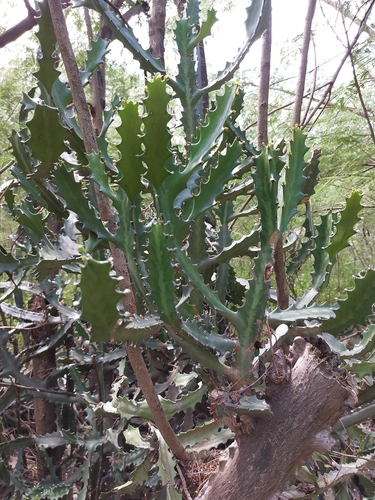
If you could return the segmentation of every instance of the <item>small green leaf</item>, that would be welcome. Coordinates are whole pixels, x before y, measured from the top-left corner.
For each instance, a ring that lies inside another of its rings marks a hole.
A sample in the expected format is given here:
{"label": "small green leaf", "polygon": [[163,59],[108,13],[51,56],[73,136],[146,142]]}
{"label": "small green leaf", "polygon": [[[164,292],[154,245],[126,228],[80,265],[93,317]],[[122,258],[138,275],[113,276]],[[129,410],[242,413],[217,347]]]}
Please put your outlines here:
{"label": "small green leaf", "polygon": [[81,71],[80,70],[80,74],[83,87],[88,83],[92,75],[95,70],[100,64],[104,63],[104,59],[106,55],[109,51],[108,47],[110,42],[99,37],[97,40],[91,40],[91,48],[87,52],[87,57],[85,70]]}
{"label": "small green leaf", "polygon": [[121,157],[117,164],[120,176],[118,180],[119,184],[124,190],[132,202],[144,188],[142,181],[142,177],[145,172],[141,157],[143,153],[142,148],[142,142],[140,137],[141,125],[141,119],[138,113],[138,104],[129,102],[125,104],[123,109],[118,111],[121,119],[121,124],[117,129],[122,141],[117,147],[121,153]]}
{"label": "small green leaf", "polygon": [[312,280],[313,289],[320,290],[324,284],[326,285],[329,280],[330,261],[328,253],[325,248],[329,245],[332,228],[332,213],[328,212],[327,214],[321,216],[321,223],[317,228],[317,235],[315,239],[315,248],[312,252],[314,259],[314,271],[312,274],[313,282]]}
{"label": "small green leaf", "polygon": [[92,327],[91,342],[108,341],[113,337],[114,328],[120,317],[117,307],[122,295],[116,289],[117,285],[117,281],[110,276],[111,265],[107,262],[101,262],[90,259],[82,270],[80,286],[82,293],[81,303],[82,311],[82,319],[91,323]]}
{"label": "small green leaf", "polygon": [[278,201],[282,203],[281,207],[281,214],[278,223],[278,232],[280,236],[287,228],[288,224],[293,216],[297,213],[297,206],[304,196],[303,192],[301,190],[303,184],[306,179],[304,172],[306,164],[304,157],[308,149],[305,142],[307,136],[299,128],[294,128],[293,135],[290,146],[288,165],[286,166],[285,179],[285,184],[281,186],[282,190],[282,200]]}
{"label": "small green leaf", "polygon": [[101,160],[100,154],[94,153],[87,155],[89,162],[87,166],[91,173],[91,179],[97,183],[102,193],[112,200],[116,200],[116,195],[113,191],[109,184],[109,177],[105,170],[104,164]]}
{"label": "small green leaf", "polygon": [[340,342],[337,338],[332,335],[324,332],[322,336],[333,352],[337,352],[340,356],[340,358],[350,358],[354,357],[359,358],[363,358],[367,354],[374,351],[375,347],[375,325],[370,325],[368,329],[362,333],[362,340],[355,345],[352,349],[348,349],[344,343]]}
{"label": "small green leaf", "polygon": [[162,497],[167,500],[182,500],[182,496],[178,493],[174,486],[175,482],[175,477],[177,473],[175,469],[176,462],[175,461],[172,454],[169,450],[168,446],[160,432],[156,428],[155,431],[158,438],[159,446],[159,458],[157,463],[158,469],[158,474],[161,479],[162,484],[165,485],[166,491],[164,492],[165,496]]}
{"label": "small green leaf", "polygon": [[267,27],[271,9],[271,0],[252,0],[251,5],[246,9],[247,13],[245,24],[247,39],[235,58],[231,63],[227,63],[224,69],[220,71],[214,81],[207,86],[196,91],[193,98],[195,103],[203,95],[214,90],[220,89],[225,83],[231,80],[249,50],[256,40],[260,38],[263,32]]}
{"label": "small green leaf", "polygon": [[61,73],[56,70],[56,59],[55,55],[57,42],[49,9],[47,2],[41,2],[39,6],[41,15],[38,19],[39,29],[37,36],[40,42],[41,50],[41,54],[38,58],[39,70],[33,75],[38,79],[38,84],[41,90],[41,98],[48,101],[49,97],[51,94],[53,85]]}
{"label": "small green leaf", "polygon": [[265,278],[264,274],[266,266],[271,260],[272,250],[269,246],[260,252],[255,262],[253,275],[253,279],[249,280],[249,287],[246,293],[244,302],[236,313],[237,321],[241,323],[241,327],[236,329],[241,347],[236,354],[236,364],[240,369],[242,375],[249,369],[252,361],[252,354],[253,352],[251,348],[256,340],[265,316],[270,284]]}
{"label": "small green leaf", "polygon": [[182,329],[189,335],[191,336],[204,347],[208,347],[223,354],[234,349],[237,344],[234,340],[229,339],[224,335],[220,335],[213,332],[208,333],[198,321],[184,321],[182,325]]}
{"label": "small green leaf", "polygon": [[326,249],[332,263],[334,262],[338,253],[345,248],[349,246],[348,239],[356,233],[354,229],[355,224],[360,221],[358,214],[361,211],[362,207],[360,203],[362,196],[357,191],[353,191],[350,197],[346,201],[346,206],[344,210],[340,212],[340,219],[335,228],[335,232],[330,243]]}
{"label": "small green leaf", "polygon": [[17,448],[23,449],[30,446],[34,446],[36,443],[36,438],[28,437],[30,438],[20,437],[22,438],[17,438],[0,444],[0,453],[2,453],[5,451],[15,449],[19,449]]}
{"label": "small green leaf", "polygon": [[211,29],[217,21],[216,15],[216,11],[213,9],[207,12],[207,18],[202,24],[197,35],[190,40],[187,47],[186,52],[188,55],[192,52],[199,42],[203,40],[207,37],[211,35]]}
{"label": "small green leaf", "polygon": [[255,192],[257,199],[258,207],[261,217],[261,231],[260,235],[262,244],[265,245],[269,243],[271,237],[276,230],[277,206],[276,191],[274,187],[276,180],[271,173],[271,167],[267,148],[264,147],[260,155],[255,160],[255,164],[256,168],[253,176],[255,187]]}
{"label": "small green leaf", "polygon": [[123,433],[124,437],[125,437],[126,443],[137,448],[141,448],[150,449],[152,448],[152,443],[148,440],[143,438],[139,431],[139,427],[133,427],[130,423],[127,428]]}
{"label": "small green leaf", "polygon": [[214,420],[209,420],[200,425],[197,425],[196,427],[185,432],[180,433],[178,436],[179,440],[184,447],[192,446],[198,443],[202,443],[202,442],[211,438],[223,429],[223,424],[218,422]]}
{"label": "small green leaf", "polygon": [[256,395],[251,396],[243,396],[239,399],[235,401],[229,399],[225,402],[225,406],[239,415],[245,415],[256,418],[269,416],[272,412],[271,413],[270,407],[264,400],[258,399]]}
{"label": "small green leaf", "polygon": [[202,272],[207,268],[221,263],[222,262],[228,262],[230,259],[244,255],[249,253],[251,247],[251,251],[256,253],[257,255],[258,249],[253,248],[259,243],[259,231],[254,231],[248,235],[244,235],[238,240],[233,241],[229,246],[223,248],[223,250],[215,256],[207,258],[199,263],[198,267],[200,272]]}
{"label": "small green leaf", "polygon": [[193,196],[193,205],[192,210],[188,217],[188,220],[194,220],[201,214],[214,205],[218,196],[223,192],[225,183],[229,181],[233,176],[231,171],[236,167],[238,159],[242,151],[242,148],[236,140],[232,145],[228,145],[225,155],[220,155],[217,166],[215,168],[211,168],[209,179],[200,185],[200,191],[198,195]]}
{"label": "small green leaf", "polygon": [[[176,77],[176,82],[169,82],[181,100],[182,110],[182,116],[181,120],[184,128],[186,138],[190,141],[195,135],[198,122],[198,117],[195,104],[192,100],[196,85],[196,80],[195,63],[188,49],[189,41],[193,36],[192,27],[195,15],[190,16],[188,11],[185,17],[178,19],[176,23],[175,33],[175,37],[180,57],[180,61],[178,65],[178,73]],[[190,9],[192,2],[188,2],[187,9]]]}
{"label": "small green leaf", "polygon": [[242,327],[242,323],[238,322],[236,314],[222,303],[219,298],[217,292],[214,292],[204,281],[202,276],[199,272],[197,267],[193,264],[186,254],[181,249],[177,248],[176,251],[176,256],[181,268],[195,288],[201,292],[206,301],[220,313],[231,321],[237,326]]}
{"label": "small green leaf", "polygon": [[198,140],[191,145],[189,153],[189,159],[184,173],[191,175],[197,166],[201,164],[203,159],[215,145],[219,137],[223,133],[225,123],[230,114],[236,88],[234,85],[225,87],[223,95],[217,95],[217,105],[215,110],[209,113],[207,118],[200,129],[198,136]]}
{"label": "small green leaf", "polygon": [[[196,404],[200,402],[207,391],[207,386],[201,385],[197,390],[189,392],[176,401],[172,401],[159,396],[159,400],[167,418],[170,419],[176,414],[181,411],[185,411],[190,408],[194,408]],[[125,397],[118,397],[112,403],[113,407],[117,409],[118,413],[123,417],[128,419],[135,416],[148,420],[153,420],[152,414],[147,402],[146,401],[136,402]]]}
{"label": "small green leaf", "polygon": [[9,253],[5,254],[0,250],[0,273],[8,272],[6,273],[12,273],[19,269],[25,268],[32,267],[37,264],[39,260],[39,256],[29,256],[22,259],[16,259]]}
{"label": "small green leaf", "polygon": [[45,163],[50,164],[57,160],[66,149],[64,141],[69,131],[61,125],[57,108],[51,107],[44,104],[38,104],[35,109],[33,118],[27,124],[31,134],[31,138],[27,141],[27,145],[32,151],[33,156]]}
{"label": "small green leaf", "polygon": [[311,197],[315,192],[315,187],[318,183],[318,176],[320,172],[319,167],[319,163],[321,154],[321,150],[314,150],[313,154],[311,159],[303,170],[303,175],[307,178],[303,183],[301,188],[301,192],[306,196]]}
{"label": "small green leaf", "polygon": [[[201,167],[205,157],[209,154],[212,149],[217,146],[217,141],[224,131],[224,126],[227,119],[231,112],[231,106],[235,92],[235,86],[226,88],[223,95],[217,97],[217,106],[215,110],[209,113],[207,118],[200,130],[199,137],[195,143],[191,145],[187,164],[182,171],[178,171],[166,178],[161,188],[160,196],[160,200],[162,207],[162,211],[166,220],[170,220],[174,225],[176,218],[175,209],[180,209],[185,197],[180,196],[186,189],[190,198],[190,190],[188,186],[189,181],[195,174],[198,179],[197,170]],[[180,236],[174,228],[176,238]],[[186,234],[181,232],[183,238]]]}
{"label": "small green leaf", "polygon": [[178,329],[180,325],[180,320],[176,312],[175,303],[175,293],[174,272],[171,259],[172,252],[168,247],[168,235],[163,232],[167,229],[159,222],[153,225],[149,234],[149,244],[147,248],[148,253],[147,266],[149,272],[148,281],[151,288],[151,297],[155,303],[161,319],[172,325]]}
{"label": "small green leaf", "polygon": [[46,239],[44,219],[42,213],[35,207],[30,199],[23,199],[21,205],[16,212],[16,219],[19,224],[23,226],[23,230],[27,233],[30,239],[37,245]]}
{"label": "small green leaf", "polygon": [[77,214],[78,220],[80,220],[84,228],[93,231],[99,237],[111,241],[116,242],[116,238],[105,228],[102,222],[95,212],[94,208],[90,206],[86,198],[83,193],[81,184],[75,181],[73,172],[70,172],[61,165],[54,173],[56,185],[58,186],[58,194],[64,198],[68,208]]}
{"label": "small green leaf", "polygon": [[375,370],[375,354],[373,354],[368,360],[359,362],[353,361],[349,362],[347,368],[350,373],[352,373],[362,379],[364,377],[368,375],[372,375]]}
{"label": "small green leaf", "polygon": [[355,285],[353,289],[349,289],[346,300],[338,300],[339,308],[336,312],[336,318],[324,321],[322,327],[323,331],[330,333],[334,335],[342,333],[345,329],[355,325],[365,325],[367,316],[371,314],[373,305],[375,302],[375,270],[369,269],[364,276],[355,278]]}
{"label": "small green leaf", "polygon": [[157,334],[160,330],[163,323],[160,318],[154,315],[149,315],[143,318],[136,315],[133,315],[131,321],[124,323],[115,330],[114,339],[124,342],[128,342],[133,344],[137,344]]}
{"label": "small green leaf", "polygon": [[147,454],[140,464],[134,469],[130,476],[130,480],[125,483],[125,484],[115,488],[120,491],[121,494],[128,495],[132,498],[136,498],[137,493],[137,489],[145,482],[149,479],[149,475],[154,463],[154,453],[151,452]]}
{"label": "small green leaf", "polygon": [[327,320],[331,318],[335,318],[335,315],[337,307],[326,304],[321,305],[314,305],[307,307],[297,308],[295,304],[285,310],[276,309],[269,314],[269,323],[274,327],[282,323],[293,323],[297,321],[308,320]]}
{"label": "small green leaf", "polygon": [[146,114],[143,119],[145,129],[145,133],[143,137],[143,142],[145,146],[145,152],[141,159],[146,163],[147,167],[146,177],[157,191],[162,183],[170,174],[165,167],[168,161],[172,159],[170,148],[171,135],[166,127],[171,118],[167,110],[170,99],[170,95],[166,91],[166,80],[158,77],[148,84],[147,89],[147,97],[144,101],[146,109]]}

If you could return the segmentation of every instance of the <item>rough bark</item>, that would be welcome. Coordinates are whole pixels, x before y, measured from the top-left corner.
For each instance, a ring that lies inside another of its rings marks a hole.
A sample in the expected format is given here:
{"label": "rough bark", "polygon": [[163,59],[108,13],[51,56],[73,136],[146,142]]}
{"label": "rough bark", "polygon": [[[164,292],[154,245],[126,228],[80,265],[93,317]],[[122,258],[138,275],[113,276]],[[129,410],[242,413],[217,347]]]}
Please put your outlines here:
{"label": "rough bark", "polygon": [[[259,150],[268,143],[268,120],[269,98],[270,76],[272,41],[272,18],[270,14],[268,27],[264,32],[262,37],[261,67],[259,88],[258,105],[257,140]],[[289,306],[289,291],[287,283],[285,267],[285,261],[282,238],[281,236],[275,244],[274,255],[274,270],[276,282],[277,304],[280,309],[287,309]]]}
{"label": "rough bark", "polygon": [[[34,397],[34,416],[36,436],[42,436],[46,434],[56,431],[56,405],[44,398],[40,398]],[[41,355],[33,359],[32,367],[33,371],[33,376],[36,380],[45,381],[50,374],[56,367],[56,357],[54,348],[46,351]],[[56,325],[46,324],[40,326],[32,331],[31,337],[34,344],[45,343],[52,335],[56,329]],[[35,295],[30,301],[29,306],[29,310],[47,314],[47,305],[45,300],[41,297]],[[48,474],[48,470],[42,457],[38,453],[37,467],[39,480],[45,479]],[[54,386],[46,384],[46,389],[54,389]]]}
{"label": "rough bark", "polygon": [[0,36],[0,48],[1,48],[12,42],[16,40],[25,33],[34,27],[37,23],[36,18],[39,14],[30,6],[29,2],[25,2],[28,12],[27,17],[14,26],[4,32]]}
{"label": "rough bark", "polygon": [[305,22],[304,33],[301,51],[301,58],[295,99],[292,118],[292,126],[295,126],[296,124],[300,124],[302,106],[305,84],[307,67],[309,47],[311,36],[311,28],[316,6],[316,0],[309,0],[308,8],[306,17]]}
{"label": "rough bark", "polygon": [[152,5],[151,16],[149,22],[149,31],[150,49],[151,53],[155,58],[159,58],[164,66],[164,46],[165,30],[166,8],[166,0],[153,0]]}
{"label": "rough bark", "polygon": [[[80,79],[79,72],[70,40],[61,5],[54,0],[48,0],[52,21],[66,71],[81,130],[86,153],[98,152],[97,144],[83,87]],[[140,348],[126,346],[127,354],[140,387],[150,408],[155,422],[173,454],[180,460],[188,460],[189,456],[172,430],[164,412],[159,408],[160,403],[146,366]],[[135,299],[125,257],[119,249],[110,244],[110,249],[113,259],[114,267],[117,273],[122,270],[120,275],[123,279],[119,282],[120,289],[128,288],[130,293],[124,295],[124,307],[132,314],[136,313]],[[115,231],[116,226],[108,198],[104,197],[97,188],[96,193],[100,215],[103,221],[108,221],[108,227],[109,231]]]}
{"label": "rough bark", "polygon": [[357,403],[357,398],[354,385],[346,372],[335,367],[334,359],[321,358],[321,353],[300,337],[295,339],[290,355],[286,357],[282,350],[277,351],[268,373],[265,396],[273,414],[263,419],[254,419],[249,434],[237,434],[236,443],[228,449],[228,456],[220,464],[218,471],[211,475],[210,479],[199,495],[198,500],[270,500],[288,479],[296,468],[300,466],[315,451],[323,453],[329,452],[335,442],[330,433],[331,427],[342,414]]}

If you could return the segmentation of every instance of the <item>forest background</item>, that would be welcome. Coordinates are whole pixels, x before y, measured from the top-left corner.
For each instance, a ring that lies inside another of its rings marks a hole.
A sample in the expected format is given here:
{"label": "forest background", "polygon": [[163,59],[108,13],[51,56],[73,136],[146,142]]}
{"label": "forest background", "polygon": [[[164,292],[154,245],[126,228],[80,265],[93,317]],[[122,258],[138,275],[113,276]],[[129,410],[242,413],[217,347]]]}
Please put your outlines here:
{"label": "forest background", "polygon": [[[309,145],[318,145],[325,153],[321,160],[321,179],[314,202],[319,213],[341,206],[343,198],[349,195],[352,188],[360,190],[363,195],[364,210],[357,228],[362,237],[352,237],[350,248],[344,251],[341,262],[333,269],[334,277],[325,297],[332,299],[345,293],[343,286],[348,286],[352,276],[371,265],[374,259],[371,235],[373,224],[372,167],[374,155],[373,141],[368,142],[368,127],[353,79],[353,67],[348,57],[334,82],[329,103],[317,122],[309,125]],[[299,68],[299,61],[306,8],[304,2],[289,1],[274,4],[273,44],[271,62],[269,137],[276,140],[286,136],[288,132]],[[321,2],[316,10],[313,23],[314,43],[308,59],[306,93],[311,85],[318,89],[330,82],[339,66],[347,44],[347,35],[354,36],[356,25],[350,17],[343,17],[342,12],[358,13],[358,19],[365,5],[340,2],[341,12],[328,2]],[[37,39],[27,31],[20,39],[2,48],[0,63],[2,69],[1,84],[1,100],[3,112],[0,127],[3,152],[7,151],[7,138],[17,122],[20,104],[18,99],[26,85],[32,82],[32,73],[36,63]],[[242,20],[247,1],[235,2],[215,2],[203,1],[201,5],[203,16],[208,9],[214,7],[218,12],[218,22],[212,29],[212,39],[206,42],[206,49],[209,73],[219,72],[221,61],[231,61],[245,37],[245,27]],[[109,102],[117,94],[138,100],[142,93],[142,72],[129,53],[115,40],[107,57],[108,78],[107,89]],[[249,133],[256,129],[260,58],[260,42],[257,42],[243,62],[236,75],[246,91],[246,106],[241,118]],[[371,79],[368,73],[370,61],[372,34],[362,34],[354,52],[357,76],[367,108],[371,109]],[[67,17],[76,53],[82,61],[88,44],[81,13],[72,10]],[[24,3],[7,0],[2,22],[3,31],[17,23],[28,14]],[[147,20],[145,16],[132,18],[132,28],[140,39],[147,40]],[[167,59],[173,60],[172,34],[173,20],[167,29]],[[5,245],[9,231],[4,230],[1,243]],[[6,165],[12,156],[4,154],[2,164]],[[2,213],[2,228],[7,224],[6,214]],[[305,287],[302,276],[297,287]]]}

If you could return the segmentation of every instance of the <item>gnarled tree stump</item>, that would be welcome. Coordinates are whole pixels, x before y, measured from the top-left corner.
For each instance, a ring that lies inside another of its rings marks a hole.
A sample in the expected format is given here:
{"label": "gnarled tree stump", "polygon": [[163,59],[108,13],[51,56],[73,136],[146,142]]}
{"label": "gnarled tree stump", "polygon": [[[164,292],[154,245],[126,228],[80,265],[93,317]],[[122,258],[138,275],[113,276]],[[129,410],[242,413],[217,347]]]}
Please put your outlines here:
{"label": "gnarled tree stump", "polygon": [[335,442],[330,433],[331,427],[348,409],[356,405],[357,399],[354,384],[346,371],[338,369],[330,359],[325,357],[315,348],[300,337],[295,339],[290,357],[286,356],[281,349],[275,353],[274,361],[270,366],[267,376],[266,389],[266,400],[272,410],[272,415],[262,419],[255,419],[250,434],[237,434],[235,443],[229,448],[226,460],[221,461],[218,471],[212,475],[198,497],[199,500],[269,500],[285,483],[296,468],[300,466],[314,451],[329,452]]}

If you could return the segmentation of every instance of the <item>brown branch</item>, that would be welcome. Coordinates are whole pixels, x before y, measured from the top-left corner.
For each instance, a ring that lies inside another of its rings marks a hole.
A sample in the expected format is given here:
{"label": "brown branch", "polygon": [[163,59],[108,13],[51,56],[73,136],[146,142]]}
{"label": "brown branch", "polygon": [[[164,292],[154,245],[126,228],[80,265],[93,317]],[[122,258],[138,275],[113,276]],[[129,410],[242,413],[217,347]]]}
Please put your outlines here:
{"label": "brown branch", "polygon": [[36,11],[30,7],[27,17],[14,26],[10,28],[1,34],[0,35],[0,48],[4,47],[10,43],[16,40],[25,33],[30,30],[38,24],[36,18],[38,15],[37,11]]}
{"label": "brown branch", "polygon": [[[79,71],[70,40],[61,4],[55,0],[48,0],[52,21],[66,71],[77,115],[81,130],[85,148],[87,154],[98,152],[96,140],[91,121],[91,117],[80,78]],[[156,424],[172,452],[179,460],[189,460],[189,456],[173,431],[162,408],[142,355],[140,348],[132,346],[126,346],[127,355],[144,396],[149,406]],[[133,314],[136,313],[135,299],[132,290],[130,278],[125,257],[122,251],[110,243],[110,248],[116,273],[123,278],[119,283],[121,289],[129,288],[130,293],[124,295],[124,309]],[[102,195],[97,187],[96,193],[100,215],[103,221],[108,221],[108,228],[111,232],[115,232],[116,226],[108,198]]]}
{"label": "brown branch", "polygon": [[[354,59],[352,51],[351,50],[349,55],[353,73],[353,76],[354,82],[358,95],[363,111],[365,117],[369,128],[372,141],[375,146],[375,134],[368,111],[366,106],[360,86],[357,76]],[[349,45],[348,32],[346,31],[347,42],[349,47]]]}
{"label": "brown branch", "polygon": [[[110,6],[119,16],[124,22],[125,26],[130,27],[128,23],[129,23],[130,19],[136,15],[139,15],[143,13],[147,16],[149,11],[149,6],[148,2],[144,1],[141,3],[134,3],[131,8],[127,10],[123,15],[120,10],[120,9],[125,0],[117,0],[114,2],[107,2]],[[98,34],[101,38],[109,40],[112,39],[113,35],[111,29],[107,26],[103,20],[102,20],[100,29]]]}
{"label": "brown branch", "polygon": [[312,33],[311,40],[314,51],[314,66],[313,79],[312,90],[311,88],[309,99],[305,110],[304,115],[301,121],[301,128],[304,128],[306,125],[305,121],[314,99],[315,92],[316,88],[317,76],[318,69],[316,53],[316,47],[314,38]]}
{"label": "brown branch", "polygon": [[[354,15],[345,8],[344,5],[339,2],[338,2],[331,0],[322,0],[320,1],[332,7],[339,12],[344,16],[350,19],[354,23],[359,26],[361,25],[361,20],[355,15]],[[365,32],[373,39],[375,39],[375,30],[373,30],[367,23],[363,30]]]}
{"label": "brown branch", "polygon": [[301,122],[301,111],[303,99],[305,84],[307,67],[309,47],[311,36],[311,28],[316,6],[316,0],[309,0],[308,8],[305,21],[304,32],[301,53],[301,59],[296,92],[295,100],[292,117],[292,127]]}
{"label": "brown branch", "polygon": [[335,72],[328,83],[327,88],[323,95],[315,107],[305,121],[305,124],[309,123],[317,112],[319,111],[318,118],[325,108],[324,104],[327,105],[332,89],[341,70],[346,60],[350,54],[358,40],[363,31],[369,17],[374,4],[374,0],[367,10],[359,28],[352,42],[347,49]]}
{"label": "brown branch", "polygon": [[[93,114],[93,122],[96,136],[98,136],[103,126],[102,114],[105,106],[105,71],[103,63],[94,72],[90,81],[90,87],[92,100]],[[89,9],[85,7],[84,10],[84,16],[89,42],[91,48],[91,40],[93,40],[93,32]]]}
{"label": "brown branch", "polygon": [[151,16],[149,22],[149,30],[150,50],[153,57],[161,60],[163,66],[165,66],[164,59],[164,46],[165,30],[166,8],[166,0],[153,0],[152,5],[152,9]]}

